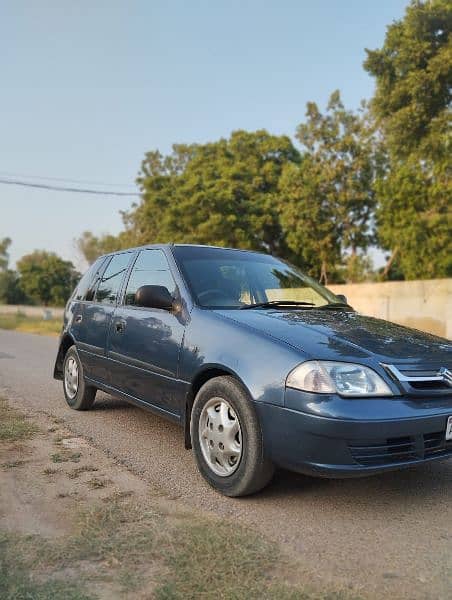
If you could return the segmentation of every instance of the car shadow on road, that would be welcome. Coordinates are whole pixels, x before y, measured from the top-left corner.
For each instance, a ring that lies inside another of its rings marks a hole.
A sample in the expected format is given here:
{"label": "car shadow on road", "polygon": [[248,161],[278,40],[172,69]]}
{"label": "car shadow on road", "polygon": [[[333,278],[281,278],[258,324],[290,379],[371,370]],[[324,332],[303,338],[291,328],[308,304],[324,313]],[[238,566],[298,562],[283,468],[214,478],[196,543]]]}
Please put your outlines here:
{"label": "car shadow on road", "polygon": [[97,397],[95,402],[91,409],[93,411],[114,410],[131,408],[129,409],[133,410],[137,408],[133,405],[125,401],[114,398],[114,397],[102,394]]}
{"label": "car shadow on road", "polygon": [[368,503],[371,498],[374,509],[388,507],[388,501],[392,499],[415,504],[440,499],[444,500],[452,496],[452,460],[445,460],[365,477],[342,479],[331,479],[311,477],[283,470],[278,470],[272,482],[260,495],[263,500],[273,500],[290,496],[316,497],[320,500],[325,497],[334,497],[342,499],[351,498],[355,506],[360,503]]}

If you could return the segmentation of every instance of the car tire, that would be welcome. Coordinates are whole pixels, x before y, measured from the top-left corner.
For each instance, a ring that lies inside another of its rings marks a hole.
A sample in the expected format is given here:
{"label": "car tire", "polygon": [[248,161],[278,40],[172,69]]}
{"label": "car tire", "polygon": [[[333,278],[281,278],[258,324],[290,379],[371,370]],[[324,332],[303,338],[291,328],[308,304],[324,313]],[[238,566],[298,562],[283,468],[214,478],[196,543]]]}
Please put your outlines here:
{"label": "car tire", "polygon": [[253,494],[266,486],[273,476],[274,466],[264,453],[263,437],[257,414],[246,390],[237,380],[229,376],[221,376],[210,380],[203,385],[197,394],[192,409],[190,427],[192,446],[198,467],[205,480],[214,488],[226,496],[235,497]]}
{"label": "car tire", "polygon": [[74,344],[68,350],[65,356],[63,364],[63,386],[66,402],[73,410],[87,410],[91,408],[94,402],[97,389],[91,386],[86,385],[84,378],[82,365]]}

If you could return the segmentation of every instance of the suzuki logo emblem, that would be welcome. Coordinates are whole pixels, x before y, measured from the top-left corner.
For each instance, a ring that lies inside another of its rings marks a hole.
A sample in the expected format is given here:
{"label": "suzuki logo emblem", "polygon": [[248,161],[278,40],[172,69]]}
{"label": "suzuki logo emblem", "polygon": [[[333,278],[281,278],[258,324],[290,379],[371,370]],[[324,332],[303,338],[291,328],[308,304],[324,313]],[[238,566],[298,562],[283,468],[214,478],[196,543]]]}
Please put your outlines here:
{"label": "suzuki logo emblem", "polygon": [[452,387],[452,371],[448,369],[445,367],[441,367],[438,372],[438,376],[442,377],[445,383],[451,387]]}

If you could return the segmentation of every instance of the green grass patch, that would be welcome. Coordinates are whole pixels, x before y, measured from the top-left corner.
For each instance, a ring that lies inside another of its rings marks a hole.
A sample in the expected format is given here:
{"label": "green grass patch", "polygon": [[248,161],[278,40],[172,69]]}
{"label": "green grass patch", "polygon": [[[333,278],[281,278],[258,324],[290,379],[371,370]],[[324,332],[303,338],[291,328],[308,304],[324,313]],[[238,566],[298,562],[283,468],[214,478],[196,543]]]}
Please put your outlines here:
{"label": "green grass patch", "polygon": [[0,595],[3,600],[55,600],[61,598],[68,600],[92,600],[93,596],[87,594],[77,582],[67,579],[49,578],[44,582],[35,577],[31,567],[26,558],[29,549],[34,552],[35,541],[30,538],[24,538],[20,539],[8,534],[0,532]]}
{"label": "green grass patch", "polygon": [[25,463],[25,461],[21,460],[17,460],[13,461],[10,461],[2,464],[2,468],[6,470],[7,469],[11,469],[19,467],[22,467]]}
{"label": "green grass patch", "polygon": [[156,556],[158,533],[156,514],[145,507],[113,497],[103,503],[81,512],[77,521],[75,535],[70,538],[62,551],[60,558],[64,561],[83,560],[104,561],[111,565],[138,567]]}
{"label": "green grass patch", "polygon": [[[184,600],[188,598],[232,600],[339,600],[348,597],[340,593],[316,593],[304,587],[299,587],[286,583],[285,575],[292,566],[282,558],[277,546],[248,528],[218,519],[191,517],[187,515],[169,516],[153,510],[145,503],[133,501],[120,495],[114,495],[80,512],[71,534],[64,539],[50,540],[37,536],[21,537],[16,543],[0,532],[0,587],[2,599],[53,599],[85,600],[93,597],[86,594],[85,589],[90,589],[90,584],[112,584],[125,596],[136,591],[140,597],[151,597],[157,600]],[[91,564],[103,565],[99,570],[86,569]],[[63,582],[62,573],[71,573]]]}
{"label": "green grass patch", "polygon": [[51,455],[50,457],[53,463],[58,463],[69,462],[70,458],[69,458],[68,454],[66,454],[58,452]]}
{"label": "green grass patch", "polygon": [[166,560],[167,572],[161,578],[161,582],[154,596],[159,600],[181,600],[187,598],[220,598],[224,600],[238,600],[245,597],[250,600],[255,599],[281,600],[298,599],[310,599],[315,597],[299,589],[285,584],[277,574],[277,568],[282,560],[277,546],[267,541],[250,529],[226,522],[203,519],[179,526],[175,532],[171,546],[167,549]]}
{"label": "green grass patch", "polygon": [[39,317],[32,317],[19,313],[15,314],[0,314],[0,329],[16,330],[19,331],[44,335],[57,335],[60,333],[62,326],[62,319],[55,319],[45,320]]}
{"label": "green grass patch", "polygon": [[68,450],[63,450],[60,452],[58,452],[51,455],[50,458],[52,462],[56,463],[73,462],[78,463],[82,456],[80,452],[72,452]]}
{"label": "green grass patch", "polygon": [[38,431],[38,427],[33,423],[29,421],[20,413],[8,405],[8,404],[4,399],[0,398],[0,441],[19,441],[33,437]]}

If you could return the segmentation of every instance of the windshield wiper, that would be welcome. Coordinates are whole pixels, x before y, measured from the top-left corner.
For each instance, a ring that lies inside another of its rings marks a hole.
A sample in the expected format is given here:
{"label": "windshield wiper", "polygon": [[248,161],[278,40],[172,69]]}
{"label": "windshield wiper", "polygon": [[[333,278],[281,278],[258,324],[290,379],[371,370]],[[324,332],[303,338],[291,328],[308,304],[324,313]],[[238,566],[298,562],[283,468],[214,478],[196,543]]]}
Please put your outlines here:
{"label": "windshield wiper", "polygon": [[316,307],[319,309],[326,309],[345,308],[351,308],[349,304],[337,302],[333,302],[335,303],[331,303],[323,305]]}
{"label": "windshield wiper", "polygon": [[240,310],[250,309],[257,308],[263,308],[282,307],[287,306],[292,307],[307,306],[311,307],[316,305],[310,302],[297,301],[283,300],[272,300],[274,301],[261,302],[243,306],[240,307]]}

